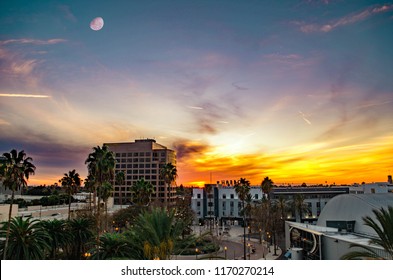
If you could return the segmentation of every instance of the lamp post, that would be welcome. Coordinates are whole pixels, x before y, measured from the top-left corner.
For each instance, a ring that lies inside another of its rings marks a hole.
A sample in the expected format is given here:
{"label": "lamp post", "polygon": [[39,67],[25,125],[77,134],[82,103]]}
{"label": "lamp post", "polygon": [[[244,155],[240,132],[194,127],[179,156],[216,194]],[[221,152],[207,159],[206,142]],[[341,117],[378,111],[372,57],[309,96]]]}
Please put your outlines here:
{"label": "lamp post", "polygon": [[250,226],[248,226],[248,239],[250,242],[250,236],[251,230]]}
{"label": "lamp post", "polygon": [[249,243],[247,244],[248,248],[248,251],[249,261],[251,257],[251,244]]}
{"label": "lamp post", "polygon": [[227,258],[227,249],[229,249],[225,246],[224,248],[225,258],[226,260]]}
{"label": "lamp post", "polygon": [[195,258],[197,261],[197,256],[199,251],[197,247],[195,250]]}

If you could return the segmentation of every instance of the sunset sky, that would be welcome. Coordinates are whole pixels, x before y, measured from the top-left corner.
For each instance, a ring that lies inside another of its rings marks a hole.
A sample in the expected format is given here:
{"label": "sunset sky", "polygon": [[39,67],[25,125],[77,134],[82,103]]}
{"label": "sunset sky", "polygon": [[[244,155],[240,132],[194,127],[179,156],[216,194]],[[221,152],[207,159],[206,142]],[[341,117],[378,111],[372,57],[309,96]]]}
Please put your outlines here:
{"label": "sunset sky", "polygon": [[[64,173],[74,169],[84,178],[88,172],[84,162],[93,147],[108,142],[125,142],[143,138],[154,138],[157,142],[177,151],[178,184],[194,185],[217,180],[246,178],[257,186],[267,175],[276,183],[344,183],[385,181],[393,171],[393,1],[332,0],[276,1],[185,0],[135,1],[0,1],[0,153],[24,149],[38,169],[28,184],[51,184],[58,181]],[[95,17],[104,18],[104,27],[97,32],[88,26]]]}

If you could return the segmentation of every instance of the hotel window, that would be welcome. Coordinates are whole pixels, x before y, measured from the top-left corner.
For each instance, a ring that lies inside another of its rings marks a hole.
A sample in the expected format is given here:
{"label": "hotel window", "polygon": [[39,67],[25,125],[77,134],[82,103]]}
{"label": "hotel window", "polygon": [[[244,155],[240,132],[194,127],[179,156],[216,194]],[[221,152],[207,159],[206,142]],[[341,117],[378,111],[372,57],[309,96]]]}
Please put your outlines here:
{"label": "hotel window", "polygon": [[234,194],[231,194],[230,197],[232,199],[234,199]]}
{"label": "hotel window", "polygon": [[120,153],[115,153],[117,154],[114,156],[119,157],[122,155]]}
{"label": "hotel window", "polygon": [[136,152],[132,155],[135,157],[139,156],[138,155],[138,153]]}
{"label": "hotel window", "polygon": [[144,164],[139,164],[139,168],[144,168]]}
{"label": "hotel window", "polygon": [[125,157],[128,155],[126,153],[121,153],[123,154],[120,156]]}
{"label": "hotel window", "polygon": [[256,201],[258,198],[258,194],[255,194],[254,197]]}
{"label": "hotel window", "polygon": [[197,198],[200,199],[201,198],[201,194],[197,194]]}
{"label": "hotel window", "polygon": [[197,205],[199,208],[201,204],[200,201],[197,201]]}
{"label": "hotel window", "polygon": [[140,154],[140,156],[144,156],[145,153],[144,152],[140,152],[139,156]]}
{"label": "hotel window", "polygon": [[223,194],[223,199],[226,199],[226,194]]}
{"label": "hotel window", "polygon": [[150,157],[151,155],[151,153],[150,152],[146,152],[145,156]]}

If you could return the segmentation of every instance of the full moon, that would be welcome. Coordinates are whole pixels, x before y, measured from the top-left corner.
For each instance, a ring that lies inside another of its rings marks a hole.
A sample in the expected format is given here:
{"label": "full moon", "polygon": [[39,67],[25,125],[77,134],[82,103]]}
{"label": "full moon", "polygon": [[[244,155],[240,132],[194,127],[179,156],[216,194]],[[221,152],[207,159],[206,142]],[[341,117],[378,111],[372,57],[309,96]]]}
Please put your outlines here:
{"label": "full moon", "polygon": [[104,25],[104,21],[102,17],[97,17],[93,19],[90,23],[90,28],[95,31],[97,31],[102,29]]}

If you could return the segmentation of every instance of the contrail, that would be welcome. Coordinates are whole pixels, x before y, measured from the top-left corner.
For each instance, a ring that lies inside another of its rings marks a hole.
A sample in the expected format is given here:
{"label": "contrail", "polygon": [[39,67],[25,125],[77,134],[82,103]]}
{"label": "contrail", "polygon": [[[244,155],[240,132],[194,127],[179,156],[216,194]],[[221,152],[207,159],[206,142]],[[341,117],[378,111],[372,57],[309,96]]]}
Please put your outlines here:
{"label": "contrail", "polygon": [[311,122],[308,120],[303,112],[299,111],[299,114],[301,114],[302,118],[307,124],[311,125]]}
{"label": "contrail", "polygon": [[40,95],[30,94],[32,95],[28,94],[14,94],[0,93],[0,97],[14,97],[31,98],[50,98],[50,96],[46,95]]}

